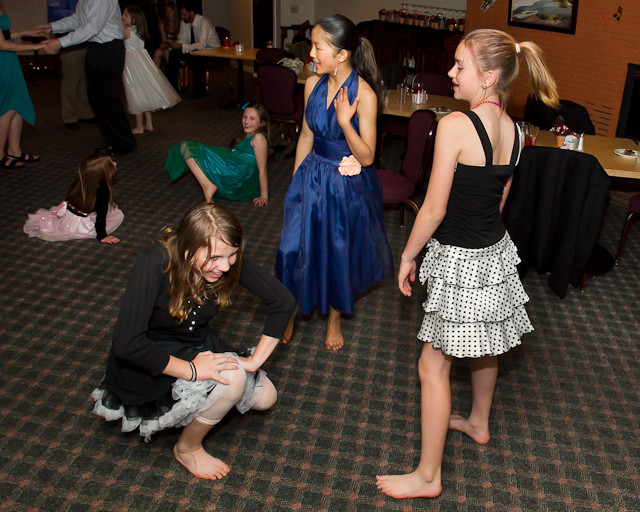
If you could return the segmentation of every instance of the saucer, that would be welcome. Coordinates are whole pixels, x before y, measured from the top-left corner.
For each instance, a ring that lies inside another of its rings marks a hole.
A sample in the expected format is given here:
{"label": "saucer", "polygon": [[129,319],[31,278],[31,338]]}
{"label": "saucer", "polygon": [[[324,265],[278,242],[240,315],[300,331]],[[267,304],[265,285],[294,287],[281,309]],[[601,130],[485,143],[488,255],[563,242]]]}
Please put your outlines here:
{"label": "saucer", "polygon": [[435,107],[431,109],[434,113],[439,114],[447,114],[452,112],[452,110],[448,108],[444,107]]}
{"label": "saucer", "polygon": [[616,149],[615,148],[614,153],[619,156],[633,158],[637,158],[638,156],[638,151],[636,150],[624,149]]}

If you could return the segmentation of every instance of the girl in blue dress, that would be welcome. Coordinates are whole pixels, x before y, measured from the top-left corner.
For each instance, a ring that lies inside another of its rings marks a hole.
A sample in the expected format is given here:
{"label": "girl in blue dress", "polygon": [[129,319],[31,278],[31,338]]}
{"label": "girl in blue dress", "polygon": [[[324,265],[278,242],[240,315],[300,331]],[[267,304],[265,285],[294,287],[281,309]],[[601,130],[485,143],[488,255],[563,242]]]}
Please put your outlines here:
{"label": "girl in blue dress", "polygon": [[33,126],[35,122],[35,112],[29,95],[16,52],[26,50],[39,50],[43,44],[35,44],[15,43],[11,39],[25,35],[37,35],[32,32],[24,31],[18,32],[10,30],[10,19],[4,11],[0,1],[0,71],[0,124],[0,168],[16,168],[23,167],[25,162],[29,163],[39,160],[39,156],[23,153],[21,146],[21,136],[23,119]]}
{"label": "girl in blue dress", "polygon": [[301,314],[311,313],[316,306],[320,314],[328,314],[326,348],[337,351],[344,343],[340,325],[341,313],[353,314],[355,296],[393,274],[393,265],[382,219],[382,191],[373,162],[376,142],[376,120],[380,105],[380,88],[376,63],[371,44],[359,35],[353,22],[338,14],[321,19],[311,33],[312,47],[310,55],[315,64],[317,76],[310,77],[305,83],[305,114],[296,152],[293,178],[285,197],[284,222],[276,265],[277,276],[296,297]]}

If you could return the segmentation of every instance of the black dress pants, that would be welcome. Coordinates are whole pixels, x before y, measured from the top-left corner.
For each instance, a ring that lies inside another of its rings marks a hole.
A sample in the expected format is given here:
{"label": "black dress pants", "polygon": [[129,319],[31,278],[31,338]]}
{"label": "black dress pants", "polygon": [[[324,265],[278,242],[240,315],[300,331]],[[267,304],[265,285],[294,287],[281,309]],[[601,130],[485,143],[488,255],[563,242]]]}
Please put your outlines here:
{"label": "black dress pants", "polygon": [[169,60],[166,67],[166,77],[177,92],[179,90],[178,83],[178,76],[180,67],[187,65],[191,67],[193,78],[193,93],[197,95],[206,93],[205,62],[207,58],[201,57],[196,57],[192,56],[188,53],[184,53],[179,49],[174,49],[169,52]]}
{"label": "black dress pants", "polygon": [[121,102],[121,87],[125,56],[124,42],[120,40],[116,40],[106,43],[89,43],[86,50],[85,69],[88,99],[105,142],[109,146],[116,152],[129,150],[136,145],[136,140],[131,131],[129,121]]}

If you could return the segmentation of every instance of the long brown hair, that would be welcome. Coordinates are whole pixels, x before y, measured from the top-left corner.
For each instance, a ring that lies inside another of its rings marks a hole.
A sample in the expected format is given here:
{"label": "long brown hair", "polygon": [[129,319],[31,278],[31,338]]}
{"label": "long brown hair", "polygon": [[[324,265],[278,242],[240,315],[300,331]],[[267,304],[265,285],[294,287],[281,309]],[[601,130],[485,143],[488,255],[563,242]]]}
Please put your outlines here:
{"label": "long brown hair", "polygon": [[[201,305],[208,301],[214,300],[217,305],[224,307],[229,305],[232,292],[239,281],[242,265],[244,245],[243,231],[237,218],[228,210],[220,205],[205,203],[193,207],[186,212],[177,227],[168,227],[162,230],[158,240],[167,249],[169,262],[165,270],[169,275],[170,280],[169,295],[169,314],[182,322],[188,317],[194,305]],[[207,258],[211,257],[211,242],[214,238],[238,249],[236,263],[214,283],[210,283],[204,279],[200,268],[196,266],[196,258],[203,249],[207,251]]]}
{"label": "long brown hair", "polygon": [[350,52],[350,62],[352,66],[357,72],[369,85],[376,95],[378,102],[378,115],[382,114],[382,95],[381,80],[373,48],[371,44],[367,39],[360,36],[356,26],[348,17],[338,14],[325,17],[316,23],[327,33],[329,42],[339,51],[343,49]]}
{"label": "long brown hair", "polygon": [[78,177],[71,185],[67,193],[66,200],[69,203],[78,211],[88,214],[94,210],[96,196],[96,192],[101,183],[105,183],[109,190],[109,204],[115,205],[115,192],[113,187],[113,183],[115,174],[115,164],[108,155],[94,154],[83,159],[78,168]]}
{"label": "long brown hair", "polygon": [[[180,19],[178,10],[177,5],[173,2],[169,2],[165,4],[165,15],[161,16],[161,21],[164,27],[165,33],[175,33],[179,31]],[[171,9],[174,13],[173,19],[168,18],[166,15],[166,9]]]}
{"label": "long brown hair", "polygon": [[[266,109],[262,104],[256,103],[252,103],[246,105],[243,109],[243,111],[249,108],[255,109],[257,111],[260,123],[256,132],[262,132],[265,136],[268,142],[269,140],[269,115]],[[232,141],[231,145],[234,146],[239,142],[247,136],[243,128],[238,134]]]}
{"label": "long brown hair", "polygon": [[131,20],[131,24],[136,28],[137,34],[140,39],[145,40],[149,38],[149,32],[145,15],[141,8],[135,5],[132,5],[125,8],[125,12],[128,13]]}
{"label": "long brown hair", "polygon": [[545,104],[556,109],[560,107],[559,98],[556,84],[544,60],[542,50],[535,43],[528,41],[519,43],[510,35],[502,31],[491,29],[480,29],[471,32],[461,41],[474,57],[474,63],[478,72],[483,73],[490,70],[496,71],[498,76],[494,86],[502,105],[506,105],[510,92],[510,86],[518,75],[519,70],[518,53],[522,54],[527,65],[534,93]]}

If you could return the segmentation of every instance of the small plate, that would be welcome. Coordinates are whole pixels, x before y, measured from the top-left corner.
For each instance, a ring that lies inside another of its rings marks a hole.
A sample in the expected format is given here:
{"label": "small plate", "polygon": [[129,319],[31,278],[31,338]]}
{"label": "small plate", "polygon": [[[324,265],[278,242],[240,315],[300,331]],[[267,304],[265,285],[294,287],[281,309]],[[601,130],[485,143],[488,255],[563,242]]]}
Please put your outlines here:
{"label": "small plate", "polygon": [[435,107],[431,109],[434,113],[439,114],[447,114],[452,112],[452,110],[448,108],[444,107]]}
{"label": "small plate", "polygon": [[638,151],[636,150],[622,149],[616,149],[615,148],[614,153],[619,156],[633,158],[637,158],[638,156]]}

